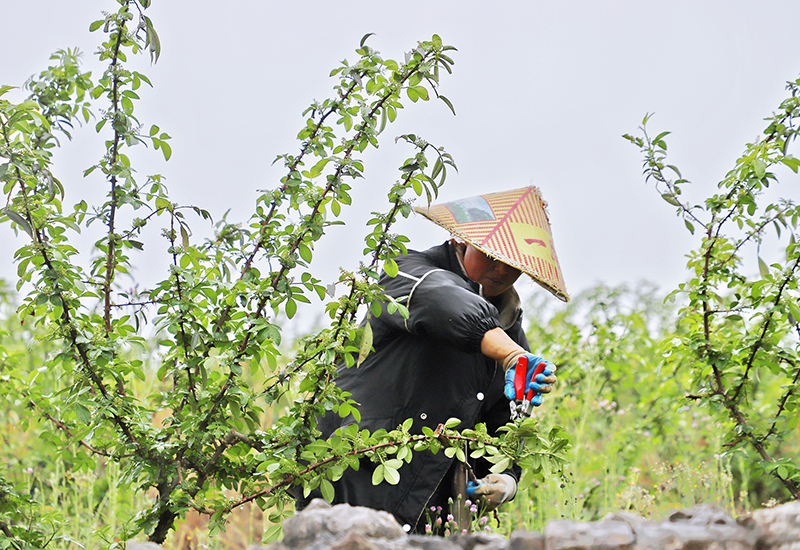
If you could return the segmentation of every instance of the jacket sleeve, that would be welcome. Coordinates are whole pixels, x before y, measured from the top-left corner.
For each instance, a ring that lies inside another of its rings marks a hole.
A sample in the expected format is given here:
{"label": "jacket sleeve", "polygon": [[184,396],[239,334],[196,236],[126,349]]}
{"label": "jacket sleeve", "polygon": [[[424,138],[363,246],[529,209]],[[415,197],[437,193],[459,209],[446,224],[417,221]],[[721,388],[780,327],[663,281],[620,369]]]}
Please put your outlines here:
{"label": "jacket sleeve", "polygon": [[381,315],[376,321],[386,324],[389,329],[406,331],[415,335],[436,340],[455,348],[474,353],[480,351],[481,340],[487,331],[500,326],[497,309],[473,290],[463,278],[452,272],[427,263],[418,256],[408,256],[398,261],[400,272],[393,278],[383,274],[381,281],[386,293],[408,309],[409,315],[407,320],[398,312],[388,313],[385,303]]}

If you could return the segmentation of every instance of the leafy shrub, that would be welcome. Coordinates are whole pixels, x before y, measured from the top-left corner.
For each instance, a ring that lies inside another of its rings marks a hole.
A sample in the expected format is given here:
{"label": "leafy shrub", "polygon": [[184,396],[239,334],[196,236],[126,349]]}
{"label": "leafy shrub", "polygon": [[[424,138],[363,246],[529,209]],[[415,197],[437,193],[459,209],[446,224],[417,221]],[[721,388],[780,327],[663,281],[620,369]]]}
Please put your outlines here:
{"label": "leafy shrub", "polygon": [[[413,103],[437,98],[454,108],[439,92],[439,73],[452,71],[451,50],[437,35],[411,49],[401,62],[384,58],[362,39],[355,64],[344,62],[330,74],[336,80],[331,98],[309,105],[299,137],[300,152],[278,156],[286,171],[279,184],[260,194],[247,224],[218,221],[215,237],[199,243],[192,235],[190,219],[210,220],[210,213],[198,206],[172,203],[162,175],[138,176],[129,149],[147,143],[170,159],[171,136],[155,124],[145,125],[137,118],[138,89],[151,83],[145,74],[129,68],[127,57],[147,51],[157,61],[161,46],[153,22],[145,14],[151,0],[118,0],[119,9],[90,24],[90,30],[105,35],[97,55],[108,66],[96,80],[79,70],[75,52],[60,52],[57,64],[30,81],[31,98],[17,105],[3,98],[10,88],[0,88],[0,180],[9,199],[2,216],[30,239],[16,254],[20,289],[26,289],[18,311],[20,319],[51,345],[32,378],[24,367],[14,372],[21,399],[47,422],[41,434],[59,448],[70,472],[94,472],[100,464],[119,463],[121,483],[154,493],[150,505],[137,513],[124,538],[142,531],[160,543],[189,509],[210,515],[211,533],[221,529],[230,510],[253,502],[276,524],[267,537],[277,536],[296,493],[318,489],[330,500],[334,481],[365,456],[378,463],[372,482],[398,483],[398,468],[416,452],[440,451],[463,460],[467,452],[480,453],[502,470],[514,459],[538,472],[561,465],[565,437],[556,428],[540,438],[534,421],[511,426],[502,440],[488,436],[483,425],[458,433],[456,418],[436,429],[411,434],[409,421],[390,431],[367,432],[354,425],[326,441],[318,439],[316,417],[330,409],[346,417],[356,405],[332,382],[337,364],[355,365],[371,348],[369,325],[359,329],[355,315],[362,304],[376,316],[384,295],[376,280],[380,267],[390,274],[398,272],[394,257],[405,252],[406,237],[391,232],[396,218],[411,214],[411,195],[433,199],[454,164],[449,154],[412,133],[396,139],[412,151],[399,165],[399,179],[388,190],[386,212],[373,212],[364,241],[366,259],[356,271],[344,271],[336,283],[326,287],[310,270],[315,244],[324,233],[333,230],[351,200],[351,184],[363,175],[362,152],[378,145],[384,129],[400,114],[405,97]],[[105,150],[84,175],[101,174],[109,190],[103,202],[90,205],[83,199],[71,209],[64,206],[65,189],[50,166],[56,135],[96,116],[95,130],[106,135]],[[163,242],[147,242],[148,249],[160,249],[168,268],[167,278],[146,289],[124,290],[119,283],[145,245],[145,229],[161,221]],[[288,358],[281,353],[281,315],[292,320],[300,304],[326,299],[330,326],[301,340]],[[76,235],[81,229],[99,230],[84,262]],[[264,424],[268,408],[285,403],[283,414]],[[158,336],[157,348],[146,338],[151,326]],[[390,311],[404,308],[391,302]]]}

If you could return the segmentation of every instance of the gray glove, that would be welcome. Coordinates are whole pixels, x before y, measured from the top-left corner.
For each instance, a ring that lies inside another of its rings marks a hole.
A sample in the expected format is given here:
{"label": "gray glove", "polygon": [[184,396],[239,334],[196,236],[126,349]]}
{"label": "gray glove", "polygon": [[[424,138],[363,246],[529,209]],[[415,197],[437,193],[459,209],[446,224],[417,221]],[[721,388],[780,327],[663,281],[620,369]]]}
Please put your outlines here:
{"label": "gray glove", "polygon": [[467,485],[467,494],[471,496],[479,496],[487,505],[489,511],[496,509],[499,505],[509,501],[515,497],[517,490],[517,484],[515,479],[511,476],[507,474],[496,474],[492,473],[477,481],[470,481]]}

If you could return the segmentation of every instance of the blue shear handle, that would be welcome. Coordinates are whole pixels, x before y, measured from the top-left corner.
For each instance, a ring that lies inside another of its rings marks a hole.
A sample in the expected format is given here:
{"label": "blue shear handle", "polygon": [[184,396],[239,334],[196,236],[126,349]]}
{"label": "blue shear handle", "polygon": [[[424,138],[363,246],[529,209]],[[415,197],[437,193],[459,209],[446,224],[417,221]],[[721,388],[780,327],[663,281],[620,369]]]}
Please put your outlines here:
{"label": "blue shear handle", "polygon": [[485,484],[479,483],[475,481],[468,481],[466,490],[467,494],[471,495],[475,494],[476,489],[481,486]]}

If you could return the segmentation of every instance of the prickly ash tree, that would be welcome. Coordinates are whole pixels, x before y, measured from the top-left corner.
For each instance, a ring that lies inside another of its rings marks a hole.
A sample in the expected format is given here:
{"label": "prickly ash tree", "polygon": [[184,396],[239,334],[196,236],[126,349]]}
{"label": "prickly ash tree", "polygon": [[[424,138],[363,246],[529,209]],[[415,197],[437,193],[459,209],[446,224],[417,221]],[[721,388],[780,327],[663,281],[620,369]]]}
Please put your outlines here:
{"label": "prickly ash tree", "polygon": [[[765,191],[778,183],[777,168],[797,173],[800,163],[788,150],[797,135],[800,112],[800,80],[788,83],[789,96],[770,119],[762,137],[747,145],[744,152],[717,187],[719,191],[695,206],[682,196],[687,181],[676,167],[666,162],[666,131],[653,138],[645,131],[649,116],[644,119],[640,137],[624,136],[644,152],[644,170],[647,180],[654,182],[665,201],[674,206],[690,232],[700,231],[701,243],[689,257],[690,280],[675,291],[688,297],[688,304],[682,311],[679,342],[670,341],[665,352],[667,360],[692,369],[697,390],[686,397],[706,404],[731,426],[727,447],[732,451],[748,448],[755,452],[764,471],[774,476],[794,499],[800,499],[800,457],[781,456],[781,442],[797,428],[800,417],[800,314],[798,282],[800,278],[800,246],[796,241],[800,207],[791,200],[775,199]],[[782,395],[777,402],[765,402],[761,397],[770,386],[780,386]],[[758,277],[748,275],[747,266],[758,263]]]}
{"label": "prickly ash tree", "polygon": [[[212,530],[222,527],[227,512],[249,501],[271,510],[275,536],[295,492],[318,488],[330,500],[334,481],[365,456],[379,463],[374,482],[397,483],[399,467],[416,452],[443,451],[464,461],[468,452],[488,457],[501,471],[514,459],[536,471],[559,465],[566,440],[557,428],[547,437],[539,436],[533,421],[511,426],[503,440],[489,437],[482,426],[458,433],[454,418],[435,431],[411,434],[408,421],[391,432],[370,433],[351,427],[325,441],[317,439],[316,416],[328,410],[357,415],[356,404],[334,386],[336,365],[352,365],[370,351],[372,334],[356,325],[356,312],[362,304],[378,314],[384,296],[376,283],[381,266],[390,274],[398,270],[393,258],[405,251],[406,238],[390,231],[397,217],[411,214],[410,196],[434,197],[454,163],[449,154],[413,134],[396,139],[414,150],[399,168],[399,180],[388,189],[388,211],[374,213],[365,242],[365,260],[356,271],[344,272],[334,285],[326,286],[309,271],[315,244],[351,203],[350,185],[364,174],[360,153],[377,146],[386,126],[395,120],[406,98],[413,102],[438,97],[452,110],[453,106],[438,90],[440,71],[451,72],[450,47],[436,36],[415,46],[401,62],[383,58],[362,39],[356,64],[344,63],[330,74],[336,79],[332,97],[307,108],[298,154],[278,156],[286,171],[277,186],[257,197],[254,214],[245,226],[219,221],[214,238],[194,243],[188,216],[211,219],[206,209],[171,203],[162,176],[153,175],[140,182],[127,153],[131,147],[150,144],[170,159],[170,136],[154,124],[147,131],[134,113],[140,86],[151,83],[144,74],[127,68],[127,56],[149,51],[154,62],[162,49],[152,21],[145,14],[151,0],[117,0],[118,10],[89,25],[106,36],[98,54],[107,67],[96,83],[79,70],[76,52],[59,52],[58,63],[29,82],[30,99],[18,105],[2,98],[10,88],[0,88],[0,177],[8,201],[3,216],[30,239],[16,254],[20,287],[29,290],[18,313],[26,323],[40,325],[60,347],[43,367],[61,373],[71,381],[59,395],[45,394],[33,381],[25,385],[26,399],[70,448],[75,467],[90,467],[97,459],[120,461],[129,483],[158,492],[151,508],[139,512],[127,535],[144,530],[154,542],[162,542],[178,518],[190,508],[212,515]],[[68,131],[79,118],[87,122],[97,115],[96,130],[107,136],[102,158],[84,174],[101,173],[108,189],[104,202],[92,206],[81,200],[72,210],[62,204],[66,191],[51,171],[51,149],[58,144],[54,133]],[[169,276],[145,291],[123,292],[117,283],[143,247],[142,229],[160,221]],[[293,357],[281,356],[279,314],[293,318],[299,305],[315,296],[328,301],[329,327],[301,341]],[[86,269],[74,241],[75,232],[90,225],[104,228]],[[263,413],[289,392],[297,397],[270,426],[262,426]],[[154,367],[144,335],[155,326],[160,353]],[[151,368],[157,368],[157,388],[144,396],[138,389]]]}

